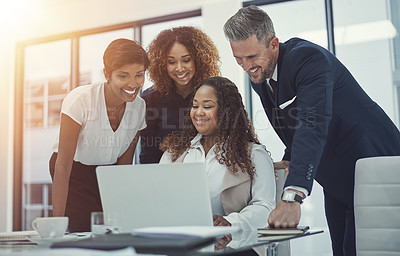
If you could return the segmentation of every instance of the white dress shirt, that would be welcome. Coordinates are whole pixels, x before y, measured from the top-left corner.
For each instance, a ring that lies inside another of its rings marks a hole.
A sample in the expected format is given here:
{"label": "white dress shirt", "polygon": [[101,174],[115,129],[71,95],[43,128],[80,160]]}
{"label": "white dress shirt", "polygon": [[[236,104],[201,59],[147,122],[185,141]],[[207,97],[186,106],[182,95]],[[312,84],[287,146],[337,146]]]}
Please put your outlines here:
{"label": "white dress shirt", "polygon": [[[192,141],[189,149],[182,162],[206,162],[208,180],[213,214],[221,215],[234,226],[238,226],[243,230],[254,230],[260,227],[265,227],[267,224],[267,220],[270,213],[275,207],[275,179],[272,160],[269,154],[265,149],[263,145],[253,144],[251,156],[255,169],[255,173],[251,188],[251,193],[252,197],[248,205],[239,212],[234,212],[226,216],[225,215],[220,196],[222,184],[225,173],[229,171],[225,165],[219,163],[214,152],[213,146],[206,156],[203,147],[200,142],[202,135],[198,134]],[[165,152],[161,158],[160,163],[172,163],[170,152]]]}

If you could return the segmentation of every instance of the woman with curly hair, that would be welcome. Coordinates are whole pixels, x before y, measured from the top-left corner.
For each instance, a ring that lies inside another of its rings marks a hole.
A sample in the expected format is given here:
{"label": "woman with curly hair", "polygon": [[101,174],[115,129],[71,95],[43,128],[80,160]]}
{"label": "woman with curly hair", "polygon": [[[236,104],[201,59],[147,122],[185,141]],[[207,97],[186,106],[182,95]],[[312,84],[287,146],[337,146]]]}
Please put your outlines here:
{"label": "woman with curly hair", "polygon": [[257,228],[266,226],[269,213],[275,208],[275,179],[272,159],[264,147],[258,140],[243,104],[242,99],[236,85],[226,78],[220,77],[212,77],[202,81],[196,89],[190,112],[191,122],[186,125],[183,130],[171,134],[161,143],[161,149],[165,152],[162,157],[160,163],[184,162],[206,162],[212,208],[215,226],[238,226],[243,230],[253,230]]}
{"label": "woman with curly hair", "polygon": [[174,131],[178,131],[182,129],[184,124],[184,114],[189,108],[193,95],[194,87],[201,81],[206,78],[219,75],[219,58],[218,51],[211,39],[203,32],[195,27],[185,26],[162,30],[149,46],[148,53],[150,61],[149,73],[150,79],[154,82],[153,86],[144,91],[141,96],[146,102],[146,119],[147,127],[141,134],[141,144],[140,163],[158,163],[163,152],[159,149],[160,142],[169,134]]}

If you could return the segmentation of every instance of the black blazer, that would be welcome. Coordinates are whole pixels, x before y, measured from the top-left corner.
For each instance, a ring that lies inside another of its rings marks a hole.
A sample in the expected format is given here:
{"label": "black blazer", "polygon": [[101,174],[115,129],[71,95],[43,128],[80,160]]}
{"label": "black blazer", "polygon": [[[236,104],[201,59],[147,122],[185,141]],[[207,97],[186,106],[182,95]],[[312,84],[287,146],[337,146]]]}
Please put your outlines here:
{"label": "black blazer", "polygon": [[342,202],[353,205],[355,161],[361,158],[375,156],[400,155],[400,134],[397,128],[381,108],[368,96],[343,64],[332,54],[324,48],[310,42],[297,38],[293,38],[279,45],[278,70],[278,84],[273,99],[265,81],[260,84],[252,83],[252,87],[259,95],[266,113],[273,127],[286,147],[283,159],[290,161],[290,171],[284,186],[292,185],[306,188],[311,193],[313,178],[317,180],[325,190]]}
{"label": "black blazer", "polygon": [[184,98],[173,90],[170,91],[167,95],[163,95],[152,86],[144,91],[140,96],[146,101],[146,122],[147,126],[141,133],[141,141],[140,162],[141,164],[158,163],[161,158],[163,153],[159,147],[162,141],[171,133],[175,131],[180,131],[183,127],[185,122],[186,114],[190,109],[194,92],[193,92]]}

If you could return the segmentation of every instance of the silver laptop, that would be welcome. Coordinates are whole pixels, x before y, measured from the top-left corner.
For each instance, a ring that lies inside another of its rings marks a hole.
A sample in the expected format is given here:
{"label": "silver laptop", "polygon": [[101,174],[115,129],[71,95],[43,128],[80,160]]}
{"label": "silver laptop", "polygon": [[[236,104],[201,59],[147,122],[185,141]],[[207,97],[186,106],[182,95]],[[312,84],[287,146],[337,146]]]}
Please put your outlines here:
{"label": "silver laptop", "polygon": [[118,213],[122,232],[130,232],[136,228],[156,226],[188,226],[192,225],[201,226],[211,226],[213,225],[210,199],[205,164],[203,163],[176,163],[172,164],[154,164],[99,166],[96,170],[102,204],[104,213]]}

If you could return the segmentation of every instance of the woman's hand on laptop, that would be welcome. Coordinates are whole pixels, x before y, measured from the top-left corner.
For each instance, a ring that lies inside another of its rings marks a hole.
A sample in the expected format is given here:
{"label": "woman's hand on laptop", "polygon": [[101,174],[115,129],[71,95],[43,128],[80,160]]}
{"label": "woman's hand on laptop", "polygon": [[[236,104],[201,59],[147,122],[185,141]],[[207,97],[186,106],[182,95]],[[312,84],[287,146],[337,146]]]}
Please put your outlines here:
{"label": "woman's hand on laptop", "polygon": [[226,220],[226,219],[219,215],[214,215],[213,218],[213,225],[216,226],[231,226],[231,223]]}

